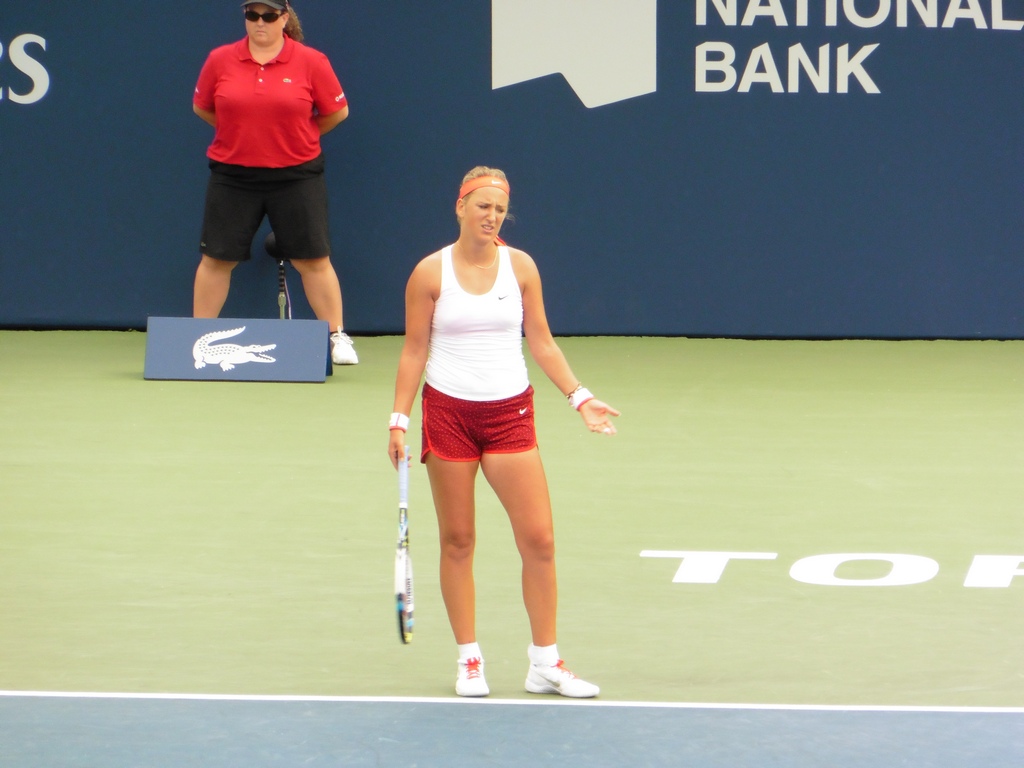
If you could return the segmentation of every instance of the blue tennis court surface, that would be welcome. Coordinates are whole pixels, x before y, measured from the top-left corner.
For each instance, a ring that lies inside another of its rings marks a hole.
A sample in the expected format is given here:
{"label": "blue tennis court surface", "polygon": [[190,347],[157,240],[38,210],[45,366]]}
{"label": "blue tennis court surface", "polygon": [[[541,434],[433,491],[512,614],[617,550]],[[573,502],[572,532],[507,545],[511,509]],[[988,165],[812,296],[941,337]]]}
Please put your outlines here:
{"label": "blue tennis court surface", "polygon": [[835,768],[902,766],[953,768],[1019,766],[1024,755],[1024,709],[958,709],[761,707],[643,704],[596,702],[417,699],[141,696],[11,693],[0,696],[0,762],[7,768],[45,766],[162,767],[279,766],[641,766],[686,765],[731,768],[778,766],[828,766]]}

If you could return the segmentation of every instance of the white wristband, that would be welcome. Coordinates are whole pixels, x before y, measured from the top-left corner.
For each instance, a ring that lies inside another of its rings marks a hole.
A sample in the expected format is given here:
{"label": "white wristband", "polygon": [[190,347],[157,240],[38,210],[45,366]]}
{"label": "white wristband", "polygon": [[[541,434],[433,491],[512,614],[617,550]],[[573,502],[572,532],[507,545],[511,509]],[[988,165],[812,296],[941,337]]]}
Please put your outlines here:
{"label": "white wristband", "polygon": [[404,432],[407,431],[410,423],[410,417],[401,413],[396,412],[391,414],[389,425],[389,430],[394,429],[398,429]]}
{"label": "white wristband", "polygon": [[593,394],[585,387],[580,387],[571,394],[569,401],[573,408],[578,411],[581,406],[586,402],[594,398]]}

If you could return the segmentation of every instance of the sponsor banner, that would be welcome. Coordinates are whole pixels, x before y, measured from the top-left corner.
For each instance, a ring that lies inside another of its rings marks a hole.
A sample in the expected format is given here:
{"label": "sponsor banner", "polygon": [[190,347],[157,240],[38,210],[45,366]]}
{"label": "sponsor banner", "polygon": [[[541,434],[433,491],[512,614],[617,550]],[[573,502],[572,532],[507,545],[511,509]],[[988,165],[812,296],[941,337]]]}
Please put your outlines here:
{"label": "sponsor banner", "polygon": [[[693,13],[687,24],[695,31],[693,92],[748,94],[762,89],[777,94],[811,91],[821,94],[882,93],[871,65],[886,66],[879,38],[863,41],[863,35],[901,32],[908,41],[933,29],[943,33],[1000,33],[1024,31],[1024,6],[1017,0],[817,0],[694,0]],[[533,0],[492,0],[492,87],[496,89],[560,73],[586,107],[595,108],[657,92],[659,45],[657,0],[604,0],[600,2]],[[903,67],[900,80],[929,77],[928,68]],[[662,37],[675,49],[684,38],[683,29],[666,29]],[[887,34],[895,55],[899,57],[900,38]]]}
{"label": "sponsor banner", "polygon": [[[347,327],[356,333],[402,333],[404,285],[417,261],[458,235],[451,207],[461,176],[475,164],[501,167],[511,179],[513,214],[501,234],[538,260],[549,320],[554,333],[823,338],[1022,338],[1024,153],[1021,149],[1024,0],[452,0],[444,5],[383,2],[344,4],[307,0],[300,7],[307,43],[327,54],[352,105],[351,117],[324,138],[333,258],[343,285]],[[145,328],[146,317],[190,314],[212,132],[190,109],[196,79],[208,51],[246,34],[237,3],[204,7],[201,25],[168,25],[146,4],[126,4],[115,14],[76,17],[59,4],[28,1],[5,10],[0,42],[0,326]],[[267,222],[254,240],[253,259],[235,270],[224,314],[236,317],[276,317],[275,265],[260,250]],[[314,317],[300,290],[295,291],[295,317]]]}
{"label": "sponsor banner", "polygon": [[303,382],[322,383],[331,371],[328,323],[316,320],[216,319],[149,317],[144,378],[159,380]]}

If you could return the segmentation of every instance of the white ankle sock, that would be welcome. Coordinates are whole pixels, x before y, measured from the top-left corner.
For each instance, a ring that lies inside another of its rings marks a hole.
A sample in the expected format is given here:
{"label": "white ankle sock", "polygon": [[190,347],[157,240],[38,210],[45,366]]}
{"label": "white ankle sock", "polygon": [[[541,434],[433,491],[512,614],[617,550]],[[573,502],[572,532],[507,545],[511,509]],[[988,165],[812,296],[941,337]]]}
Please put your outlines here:
{"label": "white ankle sock", "polygon": [[528,655],[531,663],[540,666],[556,666],[560,658],[556,644],[541,647],[531,644],[528,648]]}
{"label": "white ankle sock", "polygon": [[475,642],[471,643],[463,644],[458,644],[459,656],[459,661],[465,661],[474,658],[482,658],[482,653],[479,644]]}

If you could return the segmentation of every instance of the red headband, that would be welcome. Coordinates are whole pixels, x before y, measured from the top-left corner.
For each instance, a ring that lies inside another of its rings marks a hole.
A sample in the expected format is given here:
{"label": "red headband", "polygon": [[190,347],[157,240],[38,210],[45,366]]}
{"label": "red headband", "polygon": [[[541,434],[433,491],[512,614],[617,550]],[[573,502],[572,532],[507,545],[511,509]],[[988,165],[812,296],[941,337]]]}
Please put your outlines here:
{"label": "red headband", "polygon": [[459,192],[459,198],[460,200],[473,191],[486,187],[490,187],[500,189],[510,196],[510,189],[509,184],[505,180],[492,176],[481,176],[469,180],[462,185]]}

